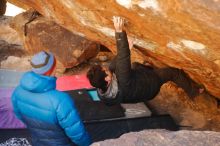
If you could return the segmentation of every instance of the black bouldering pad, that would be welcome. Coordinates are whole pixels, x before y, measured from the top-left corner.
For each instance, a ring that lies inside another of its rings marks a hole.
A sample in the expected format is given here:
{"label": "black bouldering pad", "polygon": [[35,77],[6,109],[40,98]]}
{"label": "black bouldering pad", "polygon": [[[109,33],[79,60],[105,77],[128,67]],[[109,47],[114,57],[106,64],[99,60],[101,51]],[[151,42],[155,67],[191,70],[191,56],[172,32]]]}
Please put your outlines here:
{"label": "black bouldering pad", "polygon": [[66,91],[73,99],[76,107],[79,112],[81,119],[85,122],[95,121],[105,119],[110,119],[123,117],[125,116],[124,112],[125,112],[123,108],[119,105],[108,106],[103,103],[104,102],[98,101],[93,101],[86,89],[82,89],[78,90]]}
{"label": "black bouldering pad", "polygon": [[169,115],[162,115],[164,116],[146,117],[140,118],[126,119],[122,119],[111,121],[106,121],[89,123],[85,124],[87,130],[90,134],[91,137],[94,142],[98,141],[102,141],[108,139],[118,138],[119,137],[123,134],[130,132],[136,132],[148,129],[165,129],[175,131],[179,129],[178,127],[173,120]]}
{"label": "black bouldering pad", "polygon": [[[93,142],[102,141],[108,139],[118,138],[119,137],[123,134],[130,132],[137,132],[142,130],[151,129],[165,129],[175,131],[173,130],[178,130],[178,127],[169,115],[165,115],[161,116],[157,116],[140,118],[132,119],[123,119],[111,121],[103,121],[97,122],[99,121],[89,123],[85,123],[85,126],[87,130],[93,141]],[[27,129],[0,129],[0,144],[11,138],[26,138],[31,144],[31,138]]]}
{"label": "black bouldering pad", "polygon": [[84,122],[86,128],[91,136],[93,141],[99,141],[107,139],[116,138],[120,136],[125,133],[139,131],[146,129],[161,129],[174,130],[178,130],[178,127],[173,120],[169,115],[156,116],[152,116],[148,117],[146,116],[134,118],[127,118],[125,114],[125,109],[120,105],[108,106],[103,103],[104,102],[98,101],[93,101],[89,94],[88,94],[86,89],[79,89],[81,90],[67,91],[67,92],[73,99],[82,119]]}

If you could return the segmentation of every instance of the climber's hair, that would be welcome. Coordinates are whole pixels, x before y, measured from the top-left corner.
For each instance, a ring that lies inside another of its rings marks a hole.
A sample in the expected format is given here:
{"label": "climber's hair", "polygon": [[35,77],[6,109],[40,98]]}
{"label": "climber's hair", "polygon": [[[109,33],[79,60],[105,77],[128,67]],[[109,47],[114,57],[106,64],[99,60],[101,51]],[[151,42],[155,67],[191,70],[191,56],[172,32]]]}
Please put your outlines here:
{"label": "climber's hair", "polygon": [[102,91],[106,91],[107,89],[107,81],[105,81],[105,78],[107,75],[100,65],[95,65],[91,67],[87,73],[87,78],[88,78],[91,85],[102,90]]}

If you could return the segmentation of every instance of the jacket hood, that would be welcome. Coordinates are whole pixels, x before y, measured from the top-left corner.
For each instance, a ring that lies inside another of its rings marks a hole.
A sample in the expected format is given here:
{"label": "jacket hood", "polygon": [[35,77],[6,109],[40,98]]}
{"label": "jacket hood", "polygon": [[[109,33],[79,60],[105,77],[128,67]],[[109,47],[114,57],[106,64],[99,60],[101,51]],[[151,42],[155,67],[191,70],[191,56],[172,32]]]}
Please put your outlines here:
{"label": "jacket hood", "polygon": [[20,83],[21,87],[25,89],[26,90],[37,93],[45,92],[51,90],[55,89],[56,87],[56,77],[46,76],[37,74],[31,71],[32,72],[28,72],[23,75],[20,81]]}

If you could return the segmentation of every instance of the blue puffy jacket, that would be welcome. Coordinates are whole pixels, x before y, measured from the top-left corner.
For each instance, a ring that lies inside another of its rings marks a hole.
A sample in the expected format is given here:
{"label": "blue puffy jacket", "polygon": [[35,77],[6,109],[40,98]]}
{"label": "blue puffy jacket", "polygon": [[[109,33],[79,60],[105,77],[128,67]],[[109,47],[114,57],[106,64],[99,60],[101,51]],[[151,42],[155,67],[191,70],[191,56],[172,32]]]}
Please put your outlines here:
{"label": "blue puffy jacket", "polygon": [[72,100],[68,94],[60,92],[55,89],[56,85],[56,78],[52,77],[35,74],[34,72],[28,72],[23,75],[20,84],[15,90],[12,96],[12,100],[14,111],[17,117],[25,123],[31,134],[32,138],[32,145],[37,146],[68,146],[76,144],[78,145],[85,146],[89,145],[91,142],[88,134],[85,129]]}

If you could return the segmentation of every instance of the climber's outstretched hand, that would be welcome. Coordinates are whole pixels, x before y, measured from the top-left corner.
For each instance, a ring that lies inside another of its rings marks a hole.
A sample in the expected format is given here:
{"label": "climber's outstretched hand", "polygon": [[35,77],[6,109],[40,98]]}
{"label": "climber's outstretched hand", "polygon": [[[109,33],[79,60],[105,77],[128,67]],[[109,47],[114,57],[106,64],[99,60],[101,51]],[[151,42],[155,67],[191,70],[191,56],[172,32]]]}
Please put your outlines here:
{"label": "climber's outstretched hand", "polygon": [[122,32],[123,31],[124,23],[124,19],[118,16],[113,16],[113,21],[116,33],[117,32]]}

